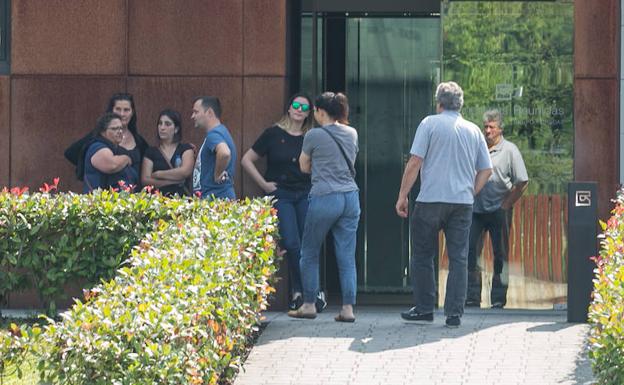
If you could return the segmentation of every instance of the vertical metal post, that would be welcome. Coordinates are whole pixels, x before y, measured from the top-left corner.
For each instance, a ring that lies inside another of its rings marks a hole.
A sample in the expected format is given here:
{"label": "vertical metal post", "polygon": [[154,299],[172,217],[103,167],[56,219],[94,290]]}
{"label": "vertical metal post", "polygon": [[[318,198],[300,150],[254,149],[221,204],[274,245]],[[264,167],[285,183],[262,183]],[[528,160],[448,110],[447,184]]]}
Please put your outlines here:
{"label": "vertical metal post", "polygon": [[312,98],[315,98],[318,92],[318,54],[318,37],[317,39],[318,31],[318,0],[313,0],[313,5],[312,28],[312,74]]}
{"label": "vertical metal post", "polygon": [[570,182],[568,186],[568,272],[567,276],[568,286],[568,295],[567,314],[568,322],[587,322],[589,304],[593,287],[593,272],[594,264],[589,258],[596,255],[598,251],[597,228],[598,221],[597,216],[597,182]]}

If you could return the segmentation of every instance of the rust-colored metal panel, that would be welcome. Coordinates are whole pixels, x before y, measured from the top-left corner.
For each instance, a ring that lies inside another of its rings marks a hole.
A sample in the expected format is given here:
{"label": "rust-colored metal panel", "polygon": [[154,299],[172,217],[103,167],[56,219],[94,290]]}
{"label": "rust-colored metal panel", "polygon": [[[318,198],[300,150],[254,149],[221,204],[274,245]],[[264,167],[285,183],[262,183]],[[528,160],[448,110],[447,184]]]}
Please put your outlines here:
{"label": "rust-colored metal panel", "polygon": [[10,167],[10,78],[7,76],[0,76],[0,137],[2,138],[0,141],[0,188],[9,185]]}
{"label": "rust-colored metal panel", "polygon": [[619,17],[619,0],[574,0],[574,51],[575,77],[618,77],[619,49],[619,37],[620,30]]}
{"label": "rust-colored metal panel", "polygon": [[510,234],[509,257],[509,271],[510,275],[520,275],[522,272],[522,251],[521,242],[522,218],[521,216],[524,197],[516,203],[513,212],[513,217]]}
{"label": "rust-colored metal panel", "polygon": [[534,224],[535,220],[534,215],[534,196],[529,196],[525,201],[525,211],[524,215],[525,219],[524,226],[524,249],[523,260],[524,276],[533,277],[535,273],[534,260],[534,248],[535,244],[534,233]]}
{"label": "rust-colored metal panel", "polygon": [[574,113],[575,126],[574,145],[574,180],[579,181],[598,181],[598,214],[600,219],[605,220],[609,218],[609,212],[612,206],[611,200],[617,191],[619,178],[618,172],[619,156],[618,110],[619,106],[619,79],[580,79],[576,77],[574,91],[575,102]]}
{"label": "rust-colored metal panel", "polygon": [[562,259],[562,236],[563,238],[562,229],[562,208],[561,204],[562,198],[560,195],[551,195],[551,235],[550,239],[551,243],[553,277],[554,282],[563,282],[563,277],[562,272],[563,268]]}
{"label": "rust-colored metal panel", "polygon": [[93,128],[97,119],[105,110],[108,99],[113,93],[123,91],[124,83],[123,78],[55,77],[11,78],[11,184],[29,187],[36,190],[44,181],[50,182],[55,177],[61,177],[60,189],[67,190],[82,191],[82,183],[75,178],[74,166],[64,158],[63,153],[67,146]]}
{"label": "rust-colored metal panel", "polygon": [[237,196],[241,197],[241,175],[240,171],[242,116],[242,78],[232,77],[129,77],[128,82],[128,91],[134,95],[136,107],[139,112],[139,131],[150,143],[155,144],[157,115],[163,108],[172,108],[180,112],[182,116],[183,141],[193,143],[199,148],[203,142],[206,133],[195,128],[191,119],[192,107],[194,99],[199,96],[208,95],[219,97],[223,112],[222,121],[228,128],[235,142],[238,154],[235,187]]}
{"label": "rust-colored metal panel", "polygon": [[446,247],[445,237],[443,231],[440,231],[438,235],[438,244],[439,249],[438,251],[439,263],[438,265],[439,269],[448,269],[449,263],[448,253]]}
{"label": "rust-colored metal panel", "polygon": [[243,27],[244,35],[244,75],[263,75],[286,76],[286,42],[287,30],[286,0],[244,0],[244,22]]}
{"label": "rust-colored metal panel", "polygon": [[481,268],[485,271],[492,272],[494,263],[494,255],[492,246],[491,237],[489,231],[484,233],[482,241],[483,241],[483,246],[481,256],[477,256],[477,258],[481,258]]}
{"label": "rust-colored metal panel", "polygon": [[537,198],[537,232],[536,230],[538,252],[537,256],[538,260],[538,278],[539,278],[545,281],[550,281],[550,269],[551,255],[548,247],[549,233],[549,196],[541,193]]}
{"label": "rust-colored metal panel", "polygon": [[[262,78],[246,77],[244,79],[243,106],[243,126],[244,128],[242,138],[243,147],[241,155],[251,147],[255,141],[265,128],[269,127],[279,119],[285,111],[284,106],[288,98],[285,94],[286,86],[286,79],[281,77],[277,78],[273,77]],[[243,175],[243,191],[245,195],[252,196],[262,195],[263,193],[251,178],[247,175]],[[263,169],[263,163],[258,165]]]}
{"label": "rust-colored metal panel", "polygon": [[126,29],[126,0],[85,0],[77,1],[55,0],[13,0],[12,5],[12,17],[11,70],[13,74],[121,74],[125,73]]}
{"label": "rust-colored metal panel", "polygon": [[134,75],[210,75],[214,76],[242,74],[243,48],[243,0],[184,0],[134,0],[129,2],[129,74]]}
{"label": "rust-colored metal panel", "polygon": [[563,266],[562,275],[562,281],[567,282],[568,258],[567,240],[568,234],[567,235],[568,219],[568,206],[567,197],[563,195],[562,204],[563,210],[562,239],[564,242],[562,246],[562,257],[563,261],[562,262]]}

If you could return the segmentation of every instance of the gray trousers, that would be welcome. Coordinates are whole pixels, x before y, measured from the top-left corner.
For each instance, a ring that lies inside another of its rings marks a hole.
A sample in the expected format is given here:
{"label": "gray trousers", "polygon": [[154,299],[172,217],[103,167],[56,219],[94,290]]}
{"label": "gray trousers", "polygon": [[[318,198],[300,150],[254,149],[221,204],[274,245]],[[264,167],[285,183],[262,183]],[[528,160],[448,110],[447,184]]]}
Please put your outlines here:
{"label": "gray trousers", "polygon": [[449,316],[463,315],[467,286],[467,265],[468,245],[472,214],[472,204],[432,203],[416,202],[412,215],[411,233],[412,237],[411,278],[413,287],[414,301],[417,313],[429,313],[434,311],[436,296],[436,281],[434,265],[434,260],[436,256],[438,236],[440,229],[444,231],[449,259],[449,268],[444,305],[444,315]]}

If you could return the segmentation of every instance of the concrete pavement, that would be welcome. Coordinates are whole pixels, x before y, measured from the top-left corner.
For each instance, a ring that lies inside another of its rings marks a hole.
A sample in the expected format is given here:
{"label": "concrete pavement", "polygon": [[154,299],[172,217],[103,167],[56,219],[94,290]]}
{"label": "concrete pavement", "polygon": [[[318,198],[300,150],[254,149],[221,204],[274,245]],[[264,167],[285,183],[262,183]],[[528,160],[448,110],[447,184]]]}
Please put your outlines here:
{"label": "concrete pavement", "polygon": [[403,307],[356,307],[357,321],[353,324],[337,323],[333,319],[339,308],[331,307],[314,320],[298,320],[287,317],[285,313],[266,313],[268,325],[260,337],[235,381],[234,385],[331,384],[391,384],[473,384],[478,385],[501,384],[592,384],[593,379],[586,349],[588,324],[566,324],[566,313],[559,311],[542,311],[467,309],[459,329],[444,328],[444,317],[441,310],[436,312],[434,323],[430,325],[418,325],[402,323],[399,314]]}

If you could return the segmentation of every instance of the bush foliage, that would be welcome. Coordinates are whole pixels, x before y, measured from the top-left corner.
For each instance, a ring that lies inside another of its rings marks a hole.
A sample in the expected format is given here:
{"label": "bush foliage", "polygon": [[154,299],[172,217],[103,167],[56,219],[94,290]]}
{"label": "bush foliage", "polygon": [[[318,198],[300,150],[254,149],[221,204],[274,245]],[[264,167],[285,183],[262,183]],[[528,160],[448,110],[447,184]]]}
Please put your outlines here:
{"label": "bush foliage", "polygon": [[98,283],[100,279],[111,279],[122,261],[126,259],[131,248],[154,227],[158,220],[169,220],[179,214],[184,207],[181,200],[166,199],[159,195],[146,193],[134,194],[105,190],[86,195],[70,194],[53,194],[49,191],[30,194],[6,189],[0,193],[0,304],[7,298],[7,294],[28,288],[35,288],[43,304],[54,314],[56,301],[62,299],[67,283],[82,282],[87,286]]}
{"label": "bush foliage", "polygon": [[[187,201],[145,196],[141,194],[127,195],[103,192],[90,197],[60,194],[54,198],[39,196],[40,200],[51,199],[85,199],[112,211],[119,210],[124,215],[108,215],[117,219],[107,230],[114,232],[107,237],[114,239],[128,213],[138,206],[137,215],[148,220],[154,228],[145,234],[114,278],[85,291],[85,302],[79,301],[57,321],[48,318],[45,326],[25,326],[11,325],[8,331],[0,332],[0,369],[17,366],[26,356],[35,357],[42,381],[57,384],[216,384],[221,378],[231,378],[237,370],[241,352],[258,322],[258,314],[267,304],[267,295],[273,290],[268,281],[277,268],[274,259],[275,216],[268,199],[239,202],[207,202],[195,199]],[[85,210],[103,210],[85,205]],[[140,226],[136,217],[133,231]]]}
{"label": "bush foliage", "polygon": [[599,256],[595,257],[596,262],[593,297],[589,312],[589,319],[591,324],[590,343],[590,355],[595,376],[600,384],[624,385],[624,190],[619,191],[612,217],[605,223],[601,223],[604,232]]}

